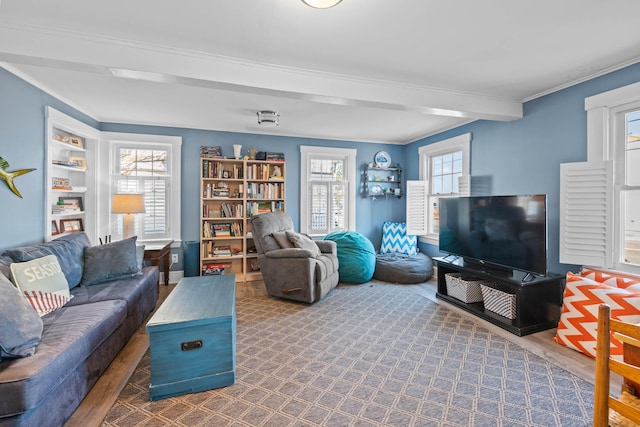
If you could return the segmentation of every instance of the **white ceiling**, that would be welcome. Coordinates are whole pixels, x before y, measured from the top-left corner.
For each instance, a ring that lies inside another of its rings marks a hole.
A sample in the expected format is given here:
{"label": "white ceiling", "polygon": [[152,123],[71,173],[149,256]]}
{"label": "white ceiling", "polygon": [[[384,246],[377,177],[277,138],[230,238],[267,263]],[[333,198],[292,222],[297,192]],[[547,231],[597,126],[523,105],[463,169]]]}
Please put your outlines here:
{"label": "white ceiling", "polygon": [[[298,0],[115,0],[99,2],[83,0],[0,0],[0,61],[5,67],[101,122],[130,123],[305,137],[404,144],[475,119],[514,120],[522,116],[523,101],[640,60],[640,2],[636,0],[547,0],[525,1],[503,0],[344,0],[333,9],[311,9]],[[255,112],[264,108],[281,113],[281,124],[274,128],[259,128]]]}

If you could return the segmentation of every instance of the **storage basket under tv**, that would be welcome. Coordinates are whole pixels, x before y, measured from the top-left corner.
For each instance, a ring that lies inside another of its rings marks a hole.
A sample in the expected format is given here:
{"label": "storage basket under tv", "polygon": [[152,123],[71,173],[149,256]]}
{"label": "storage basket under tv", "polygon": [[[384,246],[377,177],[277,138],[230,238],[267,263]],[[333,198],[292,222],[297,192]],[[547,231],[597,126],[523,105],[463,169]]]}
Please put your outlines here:
{"label": "storage basket under tv", "polygon": [[484,302],[484,308],[489,311],[493,312],[510,319],[516,319],[516,296],[512,294],[491,287],[481,283],[480,287]]}
{"label": "storage basket under tv", "polygon": [[445,276],[447,294],[452,297],[460,300],[466,303],[471,303],[484,301],[480,286],[484,281],[478,278],[460,273],[446,273]]}

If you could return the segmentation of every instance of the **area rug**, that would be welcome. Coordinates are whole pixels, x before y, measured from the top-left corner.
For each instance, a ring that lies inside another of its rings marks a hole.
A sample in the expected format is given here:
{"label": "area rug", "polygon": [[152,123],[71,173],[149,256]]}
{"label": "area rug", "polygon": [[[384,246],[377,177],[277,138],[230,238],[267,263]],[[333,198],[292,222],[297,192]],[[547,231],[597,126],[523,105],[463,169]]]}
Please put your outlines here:
{"label": "area rug", "polygon": [[322,300],[311,306],[262,296],[237,299],[237,374],[235,384],[229,387],[152,402],[148,401],[149,358],[146,354],[103,422],[104,426],[360,426],[590,426],[593,403],[593,385],[493,333],[464,316],[420,296],[403,285],[369,283],[365,285],[338,287]]}

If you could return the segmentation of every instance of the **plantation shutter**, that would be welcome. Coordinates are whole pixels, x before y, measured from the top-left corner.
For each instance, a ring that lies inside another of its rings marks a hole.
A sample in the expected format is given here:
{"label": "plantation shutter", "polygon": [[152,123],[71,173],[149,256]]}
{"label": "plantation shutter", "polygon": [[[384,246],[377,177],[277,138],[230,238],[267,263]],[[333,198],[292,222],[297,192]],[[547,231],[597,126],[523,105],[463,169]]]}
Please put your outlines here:
{"label": "plantation shutter", "polygon": [[612,218],[613,196],[613,161],[569,163],[560,165],[560,238],[559,259],[561,263],[595,266],[609,268],[613,267],[613,223]]}
{"label": "plantation shutter", "polygon": [[407,235],[426,235],[428,232],[428,218],[429,182],[424,180],[418,181],[407,181],[406,186],[406,213]]}

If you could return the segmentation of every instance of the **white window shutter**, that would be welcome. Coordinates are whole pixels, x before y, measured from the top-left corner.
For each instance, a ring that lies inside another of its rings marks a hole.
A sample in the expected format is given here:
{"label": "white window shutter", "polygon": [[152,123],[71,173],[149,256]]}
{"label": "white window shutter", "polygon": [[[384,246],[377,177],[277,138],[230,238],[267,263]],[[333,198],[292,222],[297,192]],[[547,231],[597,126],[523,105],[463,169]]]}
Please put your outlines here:
{"label": "white window shutter", "polygon": [[470,194],[470,177],[468,176],[460,176],[458,179],[458,196],[469,196]]}
{"label": "white window shutter", "polygon": [[613,223],[612,219],[613,169],[612,161],[598,162],[568,163],[560,165],[560,214],[559,259],[561,263],[595,266],[607,268],[613,267]]}
{"label": "white window shutter", "polygon": [[428,207],[428,198],[429,185],[428,181],[419,180],[421,181],[407,181],[406,189],[406,214],[407,234],[412,235],[428,235],[428,218],[429,214]]}

